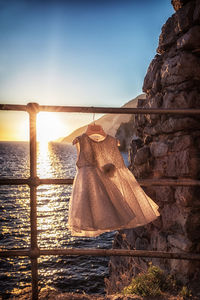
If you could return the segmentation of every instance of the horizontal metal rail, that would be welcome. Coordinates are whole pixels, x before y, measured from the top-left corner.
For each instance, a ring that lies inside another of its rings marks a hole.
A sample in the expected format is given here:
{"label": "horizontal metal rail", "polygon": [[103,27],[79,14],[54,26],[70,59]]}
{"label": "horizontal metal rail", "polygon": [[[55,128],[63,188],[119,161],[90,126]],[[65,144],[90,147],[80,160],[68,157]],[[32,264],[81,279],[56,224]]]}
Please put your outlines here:
{"label": "horizontal metal rail", "polygon": [[35,178],[20,179],[16,178],[0,178],[0,185],[24,185],[26,184],[30,186],[31,185],[37,186],[45,184],[49,184],[64,185],[73,184],[74,179],[72,178],[60,179],[54,178],[56,179],[48,179],[50,178],[45,179],[41,179],[37,177]]}
{"label": "horizontal metal rail", "polygon": [[28,111],[28,107],[27,105],[23,105],[7,104],[0,104],[0,110],[16,111]]}
{"label": "horizontal metal rail", "polygon": [[0,104],[0,110],[21,111],[25,111],[29,112],[31,108],[32,109],[36,109],[35,110],[36,113],[41,111],[50,112],[60,112],[83,113],[95,113],[99,114],[103,113],[114,114],[162,114],[191,115],[195,115],[200,114],[200,109],[168,108],[130,108],[120,107],[122,108],[116,107],[96,107],[68,106],[54,106],[40,105],[36,103],[30,103],[26,105],[3,104]]}
{"label": "horizontal metal rail", "polygon": [[[26,185],[24,184],[30,185],[28,186],[33,185],[37,186],[46,184],[63,185],[69,185],[73,184],[74,178],[65,178],[61,179],[57,178],[53,179],[48,178],[44,179],[37,178],[33,179],[29,179],[7,178],[1,178],[0,181],[0,185]],[[164,178],[166,179],[137,179],[137,182],[142,186],[200,186],[200,180],[190,179],[168,179]]]}
{"label": "horizontal metal rail", "polygon": [[83,249],[85,248],[79,249],[75,248],[61,249],[46,249],[42,248],[34,252],[28,249],[18,250],[12,250],[0,251],[0,257],[9,257],[28,256],[32,258],[37,258],[40,256],[52,255],[57,256],[55,255],[70,256],[83,256],[81,255],[88,256],[123,256],[140,257],[163,258],[172,259],[195,260],[200,261],[200,254],[190,253],[183,252],[175,253],[160,251],[135,250],[121,249]]}

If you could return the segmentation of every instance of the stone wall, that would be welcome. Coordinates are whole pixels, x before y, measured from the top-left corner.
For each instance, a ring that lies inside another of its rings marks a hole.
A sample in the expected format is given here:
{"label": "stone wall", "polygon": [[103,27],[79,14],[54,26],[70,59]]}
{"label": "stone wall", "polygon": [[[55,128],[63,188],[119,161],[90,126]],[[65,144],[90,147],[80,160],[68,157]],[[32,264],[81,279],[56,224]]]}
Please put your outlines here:
{"label": "stone wall", "polygon": [[[188,1],[168,19],[161,32],[157,52],[149,67],[144,81],[143,90],[147,95],[147,100],[143,100],[138,103],[138,107],[155,108],[200,108],[200,0]],[[144,146],[138,150],[131,168],[137,178],[200,179],[200,116],[164,115],[141,115],[137,117],[138,135],[144,140]],[[161,216],[154,222],[144,227],[124,231],[117,234],[113,247],[120,248],[156,250],[175,252],[188,252],[199,253],[200,247],[200,187],[193,187],[183,186],[177,187],[167,186],[146,188],[146,193],[159,205]],[[110,279],[107,283],[108,292],[118,291],[137,273],[140,268],[146,269],[149,259],[112,258],[110,264]],[[153,259],[153,263],[158,265],[165,270],[173,274],[185,284],[189,282],[198,293],[195,283],[200,283],[200,263],[192,261]],[[145,140],[151,141],[145,144]]]}

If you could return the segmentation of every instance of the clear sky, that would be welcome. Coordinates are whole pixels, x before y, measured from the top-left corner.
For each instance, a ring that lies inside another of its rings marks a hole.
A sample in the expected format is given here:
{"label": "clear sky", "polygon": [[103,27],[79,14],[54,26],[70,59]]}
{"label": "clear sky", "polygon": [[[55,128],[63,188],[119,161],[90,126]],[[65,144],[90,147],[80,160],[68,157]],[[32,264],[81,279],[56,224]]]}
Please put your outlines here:
{"label": "clear sky", "polygon": [[[25,104],[32,102],[49,105],[118,106],[122,105],[142,93],[143,80],[149,64],[155,55],[162,26],[174,12],[170,0],[95,0],[91,1],[83,0],[60,1],[56,0],[26,1],[14,0],[0,0],[0,103]],[[0,112],[0,140],[20,139],[24,141],[28,136],[28,130],[24,130],[28,122],[27,113]],[[93,121],[91,115],[69,115],[59,114],[59,122],[64,125],[60,129],[60,136],[66,135],[74,129],[85,123]]]}

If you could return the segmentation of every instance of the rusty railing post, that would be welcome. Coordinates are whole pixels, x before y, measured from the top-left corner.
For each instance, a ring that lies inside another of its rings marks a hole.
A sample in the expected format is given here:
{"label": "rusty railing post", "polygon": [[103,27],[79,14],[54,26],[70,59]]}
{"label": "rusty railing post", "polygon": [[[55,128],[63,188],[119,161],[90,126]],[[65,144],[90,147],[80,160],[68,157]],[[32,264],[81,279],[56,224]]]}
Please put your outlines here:
{"label": "rusty railing post", "polygon": [[36,103],[29,103],[27,106],[27,110],[29,114],[30,138],[30,180],[29,184],[30,190],[30,213],[31,235],[31,241],[30,254],[31,262],[32,284],[32,300],[38,300],[38,263],[39,251],[37,243],[37,184],[38,180],[37,173],[37,149],[36,126],[36,120],[37,114],[39,110],[39,105]]}

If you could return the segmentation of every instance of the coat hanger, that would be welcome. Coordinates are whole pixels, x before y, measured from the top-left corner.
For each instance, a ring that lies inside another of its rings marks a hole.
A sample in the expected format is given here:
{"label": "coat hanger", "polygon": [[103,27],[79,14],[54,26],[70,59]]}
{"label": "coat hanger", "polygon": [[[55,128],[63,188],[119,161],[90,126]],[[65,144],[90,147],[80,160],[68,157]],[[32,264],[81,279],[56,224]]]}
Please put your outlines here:
{"label": "coat hanger", "polygon": [[93,123],[94,124],[89,124],[85,133],[89,136],[94,135],[99,135],[103,137],[106,137],[107,135],[104,131],[101,125],[100,125]]}
{"label": "coat hanger", "polygon": [[103,129],[101,125],[97,124],[96,125],[94,119],[95,115],[95,112],[93,115],[93,123],[89,124],[85,133],[89,136],[96,135],[94,136],[99,136],[106,137],[107,135]]}
{"label": "coat hanger", "polygon": [[[95,124],[94,120],[95,112],[93,115],[93,123],[89,124],[85,133],[86,134],[89,136],[95,135],[96,136],[106,137],[107,135],[103,129],[101,125]],[[73,143],[73,145],[77,143],[79,139],[75,138],[72,143]]]}

